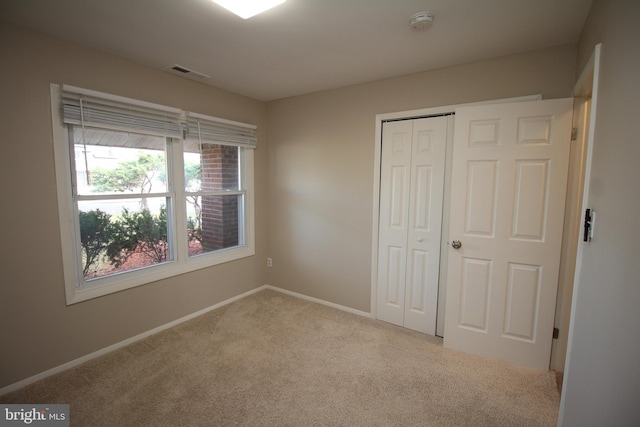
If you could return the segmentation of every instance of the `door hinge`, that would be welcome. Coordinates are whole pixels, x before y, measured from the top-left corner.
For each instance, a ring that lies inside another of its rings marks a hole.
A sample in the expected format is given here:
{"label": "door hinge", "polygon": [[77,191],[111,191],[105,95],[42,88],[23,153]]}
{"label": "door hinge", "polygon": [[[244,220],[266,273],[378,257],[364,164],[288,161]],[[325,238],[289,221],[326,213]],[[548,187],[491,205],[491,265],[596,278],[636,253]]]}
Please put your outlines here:
{"label": "door hinge", "polygon": [[577,140],[578,132],[578,128],[574,127],[571,132],[571,141],[573,141]]}
{"label": "door hinge", "polygon": [[558,328],[554,328],[553,331],[553,339],[558,339],[559,335],[559,330]]}

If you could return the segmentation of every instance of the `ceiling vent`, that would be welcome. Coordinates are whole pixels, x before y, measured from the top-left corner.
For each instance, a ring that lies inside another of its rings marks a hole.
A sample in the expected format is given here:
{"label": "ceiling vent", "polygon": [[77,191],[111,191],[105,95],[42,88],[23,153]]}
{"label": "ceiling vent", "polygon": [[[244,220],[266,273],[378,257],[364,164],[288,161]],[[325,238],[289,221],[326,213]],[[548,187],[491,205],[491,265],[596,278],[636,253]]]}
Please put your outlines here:
{"label": "ceiling vent", "polygon": [[177,64],[175,64],[169,68],[177,74],[187,77],[191,77],[199,79],[208,79],[211,77],[205,74],[185,67]]}

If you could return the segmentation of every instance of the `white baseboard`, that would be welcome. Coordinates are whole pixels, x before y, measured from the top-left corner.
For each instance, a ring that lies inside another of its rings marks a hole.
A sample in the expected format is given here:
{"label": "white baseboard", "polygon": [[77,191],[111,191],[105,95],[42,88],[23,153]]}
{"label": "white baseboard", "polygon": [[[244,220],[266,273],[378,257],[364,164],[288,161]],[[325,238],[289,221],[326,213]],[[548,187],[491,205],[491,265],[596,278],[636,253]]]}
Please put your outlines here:
{"label": "white baseboard", "polygon": [[269,289],[275,291],[305,300],[317,303],[350,313],[370,318],[372,314],[311,297],[305,295],[269,285],[264,285],[223,301],[193,313],[147,331],[104,348],[68,362],[7,386],[0,388],[0,396],[14,391],[53,375],[74,367],[118,349],[185,322],[228,304],[256,293],[265,289]]}
{"label": "white baseboard", "polygon": [[339,310],[358,315],[369,318],[373,317],[370,313],[358,310],[312,297],[270,285],[265,285],[260,289],[270,289],[279,292],[301,299],[309,301],[331,307]]}
{"label": "white baseboard", "polygon": [[123,347],[182,323],[221,307],[265,289],[265,286],[261,286],[198,311],[160,326],[91,353],[58,366],[45,371],[0,389],[0,396],[19,389],[45,378],[69,369]]}

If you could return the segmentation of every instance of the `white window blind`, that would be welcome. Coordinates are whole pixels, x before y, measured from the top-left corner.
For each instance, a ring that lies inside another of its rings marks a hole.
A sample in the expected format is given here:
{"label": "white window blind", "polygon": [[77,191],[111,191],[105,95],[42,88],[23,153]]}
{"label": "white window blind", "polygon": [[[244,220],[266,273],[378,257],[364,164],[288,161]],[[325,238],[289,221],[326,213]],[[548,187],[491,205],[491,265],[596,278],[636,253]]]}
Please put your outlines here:
{"label": "white window blind", "polygon": [[223,145],[231,145],[251,148],[255,148],[257,144],[256,133],[256,126],[243,123],[220,119],[195,113],[189,113],[187,119],[187,140],[192,141],[213,143]]}
{"label": "white window blind", "polygon": [[182,138],[181,110],[131,99],[64,85],[62,92],[62,110],[64,123],[89,127],[155,135],[160,136]]}
{"label": "white window blind", "polygon": [[178,109],[75,87],[63,84],[62,93],[62,113],[64,123],[100,129],[107,129],[185,139],[191,142],[206,142],[252,148],[256,148],[256,126],[194,113],[187,113]]}

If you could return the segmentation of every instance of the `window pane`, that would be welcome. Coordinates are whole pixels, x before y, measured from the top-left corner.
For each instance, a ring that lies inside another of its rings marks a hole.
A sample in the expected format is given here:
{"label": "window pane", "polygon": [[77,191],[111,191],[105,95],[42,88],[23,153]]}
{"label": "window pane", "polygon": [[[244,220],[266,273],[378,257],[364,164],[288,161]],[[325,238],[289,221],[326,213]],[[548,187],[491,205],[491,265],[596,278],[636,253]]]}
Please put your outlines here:
{"label": "window pane", "polygon": [[140,193],[167,192],[166,177],[166,165],[165,138],[160,137],[102,130],[75,128],[73,133],[74,137],[74,150],[77,194],[82,195],[97,194]]}
{"label": "window pane", "polygon": [[80,237],[83,276],[86,280],[157,264],[171,260],[172,256],[168,246],[167,223],[167,207],[171,199],[162,197],[151,197],[142,199],[128,199],[78,202]]}
{"label": "window pane", "polygon": [[244,244],[242,215],[243,211],[243,195],[218,195],[214,196],[195,196],[187,197],[187,208],[189,243],[189,255],[191,256],[237,246]]}
{"label": "window pane", "polygon": [[239,147],[205,143],[200,144],[196,143],[186,143],[184,149],[185,181],[185,190],[190,192],[207,191],[240,190],[239,179]]}

